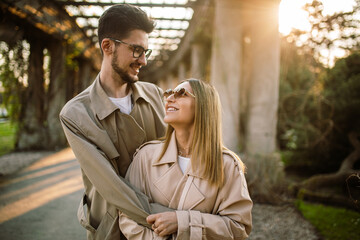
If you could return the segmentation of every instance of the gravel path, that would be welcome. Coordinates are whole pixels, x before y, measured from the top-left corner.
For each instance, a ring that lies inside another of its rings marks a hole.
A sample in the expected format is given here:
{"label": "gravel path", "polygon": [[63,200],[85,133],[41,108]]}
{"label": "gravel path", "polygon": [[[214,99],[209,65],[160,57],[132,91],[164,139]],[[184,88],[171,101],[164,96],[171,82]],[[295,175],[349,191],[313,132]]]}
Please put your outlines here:
{"label": "gravel path", "polygon": [[306,220],[302,216],[292,205],[288,204],[281,206],[276,206],[260,204],[255,204],[252,212],[253,216],[253,229],[250,235],[249,240],[318,240],[322,239],[317,235],[315,228]]}
{"label": "gravel path", "polygon": [[55,152],[47,151],[36,151],[38,152],[32,151],[28,151],[30,152],[16,152],[7,154],[0,157],[0,176],[9,175],[18,171],[38,160]]}
{"label": "gravel path", "polygon": [[[261,204],[254,204],[253,212],[253,229],[248,240],[316,240],[321,239],[317,234],[315,228],[307,221],[300,214],[291,204],[285,204],[282,206],[276,206]],[[0,176],[7,177],[5,176],[15,172],[31,164],[37,160],[53,153],[54,152],[20,152],[18,153],[11,153],[0,157]]]}

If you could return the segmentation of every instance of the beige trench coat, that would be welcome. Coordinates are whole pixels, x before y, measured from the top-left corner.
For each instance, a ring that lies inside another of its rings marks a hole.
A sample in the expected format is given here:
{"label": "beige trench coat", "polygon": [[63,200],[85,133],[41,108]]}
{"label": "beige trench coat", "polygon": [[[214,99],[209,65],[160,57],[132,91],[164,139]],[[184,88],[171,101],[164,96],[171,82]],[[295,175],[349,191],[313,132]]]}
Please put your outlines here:
{"label": "beige trench coat", "polygon": [[[126,177],[135,187],[137,187],[154,201],[171,208],[177,209],[178,230],[177,235],[171,237],[183,240],[188,239],[194,240],[201,239],[244,239],[248,237],[252,227],[252,215],[251,217],[252,204],[247,187],[246,179],[238,161],[232,152],[228,151],[224,151],[223,156],[224,161],[225,183],[221,188],[210,185],[208,181],[204,180],[196,171],[193,171],[190,164],[183,175],[177,161],[177,150],[175,134],[173,134],[169,145],[163,157],[158,161],[159,156],[163,146],[163,142],[157,141],[153,141],[144,145],[136,154],[133,161],[128,170]],[[119,224],[122,231],[128,239],[162,239],[151,230],[138,225],[124,214],[120,212]]]}
{"label": "beige trench coat", "polygon": [[60,119],[67,139],[80,165],[84,184],[85,192],[80,204],[78,212],[79,221],[88,231],[88,239],[96,239],[103,240],[108,239],[119,240],[121,235],[118,224],[118,208],[141,224],[147,225],[145,218],[150,214],[170,210],[157,204],[149,204],[147,197],[142,193],[134,190],[126,184],[120,176],[124,176],[136,150],[142,143],[164,136],[165,126],[163,122],[164,111],[162,91],[152,83],[138,82],[132,85],[133,97],[133,109],[129,115],[121,113],[117,107],[111,102],[102,87],[98,76],[92,85],[67,103],[63,108],[60,114]]}

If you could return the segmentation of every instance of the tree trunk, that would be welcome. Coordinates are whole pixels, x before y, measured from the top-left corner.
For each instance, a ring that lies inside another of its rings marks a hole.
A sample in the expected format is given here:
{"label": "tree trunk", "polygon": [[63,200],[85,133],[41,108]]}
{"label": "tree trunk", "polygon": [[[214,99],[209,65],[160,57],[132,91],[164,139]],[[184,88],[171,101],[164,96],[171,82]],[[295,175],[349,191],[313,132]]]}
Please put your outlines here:
{"label": "tree trunk", "polygon": [[[342,200],[345,206],[349,206],[348,202],[352,202],[352,207],[356,206],[356,202],[345,196],[333,196],[329,198],[326,192],[326,188],[333,189],[337,187],[342,188],[347,185],[346,181],[350,175],[355,174],[359,174],[360,172],[359,170],[354,170],[353,167],[356,161],[360,160],[360,142],[357,138],[358,136],[355,132],[351,132],[348,136],[350,142],[353,146],[356,149],[352,152],[345,158],[337,172],[328,174],[322,174],[316,175],[294,186],[293,188],[296,194],[300,195],[302,198],[307,199],[320,201],[326,203],[331,203],[338,205]],[[338,199],[342,199],[341,201]]]}
{"label": "tree trunk", "polygon": [[45,116],[44,111],[45,90],[44,87],[44,75],[43,64],[44,60],[43,53],[44,48],[40,39],[32,39],[29,41],[30,45],[30,50],[28,74],[28,85],[25,91],[25,96],[24,103],[22,106],[22,115],[20,119],[19,126],[18,138],[16,146],[18,150],[42,149],[47,141],[44,125]]}

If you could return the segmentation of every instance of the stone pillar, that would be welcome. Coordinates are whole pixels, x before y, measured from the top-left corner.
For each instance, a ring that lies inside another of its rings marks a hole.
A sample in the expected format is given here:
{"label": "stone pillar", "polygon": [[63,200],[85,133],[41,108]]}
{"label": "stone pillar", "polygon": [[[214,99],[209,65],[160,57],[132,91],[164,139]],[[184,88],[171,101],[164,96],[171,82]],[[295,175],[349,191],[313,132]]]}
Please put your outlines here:
{"label": "stone pillar", "polygon": [[251,56],[251,62],[248,69],[250,77],[250,82],[248,92],[248,105],[246,129],[246,152],[252,154],[265,154],[273,153],[276,149],[276,131],[278,106],[279,84],[280,56],[280,41],[278,29],[278,10],[279,0],[273,0],[269,1],[256,1],[262,8],[255,8],[249,28],[249,34],[251,41],[249,45],[249,49]]}
{"label": "stone pillar", "polygon": [[59,114],[62,108],[66,102],[66,73],[65,69],[66,57],[66,53],[65,42],[59,41],[54,41],[49,44],[50,58],[50,82],[48,92],[48,110],[47,114],[48,140],[48,147],[52,149],[57,149],[66,145],[66,139],[61,126],[59,119]]}
{"label": "stone pillar", "polygon": [[42,40],[38,39],[29,39],[30,47],[30,51],[28,73],[28,84],[22,104],[22,113],[19,124],[19,133],[17,143],[17,149],[22,150],[43,149],[47,142],[46,137],[44,123],[45,118],[44,109],[45,96],[44,79],[44,71],[43,67],[44,59],[43,51],[44,49]]}
{"label": "stone pillar", "polygon": [[194,42],[191,46],[191,78],[203,79],[204,77],[204,75],[206,63],[203,56],[204,54],[204,50],[202,45],[198,42]]}
{"label": "stone pillar", "polygon": [[238,151],[240,148],[240,144],[239,140],[240,136],[240,117],[239,96],[241,76],[242,66],[242,43],[241,39],[242,35],[241,10],[242,9],[241,2],[243,1],[233,0],[214,0],[215,11],[214,22],[214,30],[212,42],[211,76],[210,81],[216,88],[219,93],[223,110],[223,125],[224,145],[234,151]]}
{"label": "stone pillar", "polygon": [[186,66],[184,62],[180,62],[178,68],[178,82],[179,82],[186,79],[187,78],[186,75]]}
{"label": "stone pillar", "polygon": [[95,78],[92,77],[92,66],[90,61],[85,59],[81,59],[79,62],[79,76],[80,92],[89,87],[94,80]]}
{"label": "stone pillar", "polygon": [[157,83],[157,84],[161,89],[165,91],[166,90],[167,90],[166,86],[167,88],[166,81],[163,79],[159,79]]}
{"label": "stone pillar", "polygon": [[175,78],[174,77],[170,71],[166,77],[166,89],[164,90],[171,88],[173,89],[177,84],[177,79]]}

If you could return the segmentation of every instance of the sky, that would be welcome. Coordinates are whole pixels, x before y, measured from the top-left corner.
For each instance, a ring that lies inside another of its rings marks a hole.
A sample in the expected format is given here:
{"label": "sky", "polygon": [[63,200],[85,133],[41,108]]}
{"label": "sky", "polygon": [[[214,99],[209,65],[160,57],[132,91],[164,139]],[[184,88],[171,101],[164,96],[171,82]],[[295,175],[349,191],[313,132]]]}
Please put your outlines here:
{"label": "sky", "polygon": [[[306,3],[312,2],[312,0],[281,0],[279,8],[279,32],[285,36],[290,33],[291,29],[294,28],[301,30],[310,31],[310,25],[307,19],[308,15],[302,8]],[[356,4],[354,0],[321,0],[324,7],[323,11],[324,15],[331,15],[337,12],[346,12],[351,11]],[[330,67],[334,65],[336,59],[344,57],[346,54],[345,50],[335,47],[329,50],[324,48],[320,50],[321,57],[320,61],[325,65]]]}
{"label": "sky", "polygon": [[[296,28],[302,30],[309,30],[310,26],[307,20],[307,15],[305,11],[301,9],[306,3],[313,2],[310,0],[281,0],[279,11],[279,30],[282,34],[287,35],[291,30],[291,28]],[[331,15],[336,12],[341,11],[351,11],[353,6],[355,5],[355,0],[322,0],[324,7],[324,14]]]}

